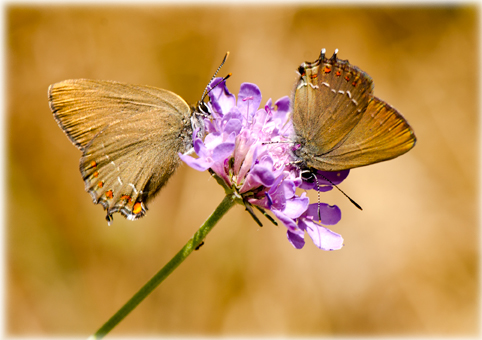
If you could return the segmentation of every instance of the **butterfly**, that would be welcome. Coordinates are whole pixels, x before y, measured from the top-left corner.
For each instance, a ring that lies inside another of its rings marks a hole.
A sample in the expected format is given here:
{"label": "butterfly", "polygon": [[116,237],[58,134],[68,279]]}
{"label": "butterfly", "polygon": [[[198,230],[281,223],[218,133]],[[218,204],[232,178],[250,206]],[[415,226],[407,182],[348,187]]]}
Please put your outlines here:
{"label": "butterfly", "polygon": [[[184,153],[192,148],[193,131],[198,131],[202,135],[204,130],[203,119],[209,113],[204,101],[206,90],[196,107],[191,107],[178,95],[170,91],[153,87],[128,84],[112,81],[81,79],[63,81],[52,85],[48,89],[49,104],[55,120],[74,145],[82,151],[80,162],[80,171],[85,184],[85,189],[91,196],[95,204],[101,204],[107,212],[106,219],[110,224],[113,213],[118,212],[129,220],[134,220],[144,216],[147,210],[147,203],[158,193],[181,163],[178,153]],[[227,59],[227,53],[216,74]]]}
{"label": "butterfly", "polygon": [[318,59],[313,62],[305,62],[298,68],[299,78],[296,83],[292,98],[292,115],[295,138],[294,155],[301,167],[323,171],[340,171],[368,165],[397,157],[409,151],[416,144],[416,138],[413,130],[403,116],[394,108],[384,101],[374,96],[373,91],[374,85],[371,77],[357,67],[352,65],[346,60],[338,59],[336,50],[331,58],[325,58],[325,49],[323,49]]}

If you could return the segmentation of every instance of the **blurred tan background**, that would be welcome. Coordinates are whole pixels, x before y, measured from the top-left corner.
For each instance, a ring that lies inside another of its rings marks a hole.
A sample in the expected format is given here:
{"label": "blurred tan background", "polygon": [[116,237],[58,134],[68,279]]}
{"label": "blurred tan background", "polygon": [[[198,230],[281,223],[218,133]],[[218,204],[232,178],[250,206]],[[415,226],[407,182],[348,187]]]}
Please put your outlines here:
{"label": "blurred tan background", "polygon": [[78,168],[80,153],[57,126],[48,107],[47,92],[48,85],[68,78],[95,78],[150,85],[174,91],[191,103],[196,103],[227,50],[232,53],[219,75],[234,73],[227,86],[236,94],[242,82],[255,82],[263,93],[263,102],[290,94],[296,79],[295,70],[303,61],[314,61],[324,46],[329,56],[338,47],[340,58],[349,60],[374,77],[375,94],[401,111],[413,127],[419,140],[413,151],[393,161],[353,170],[341,187],[365,209],[361,213],[338,192],[322,194],[322,201],[341,206],[343,219],[331,229],[343,235],[346,247],[336,252],[321,252],[308,238],[305,248],[297,251],[287,242],[285,226],[276,227],[263,217],[264,227],[260,229],[240,205],[232,209],[211,233],[200,251],[195,252],[114,331],[113,335],[190,336],[465,336],[478,334],[478,221],[479,65],[478,8],[474,6],[425,7],[289,5],[90,6],[86,7],[9,5],[6,11],[6,43],[7,213],[7,330],[9,335],[88,335],[98,328],[182,247],[223,198],[223,190],[207,174],[182,166],[150,206],[147,216],[133,223],[116,214],[114,224],[108,228],[102,207],[94,205],[85,190]]}

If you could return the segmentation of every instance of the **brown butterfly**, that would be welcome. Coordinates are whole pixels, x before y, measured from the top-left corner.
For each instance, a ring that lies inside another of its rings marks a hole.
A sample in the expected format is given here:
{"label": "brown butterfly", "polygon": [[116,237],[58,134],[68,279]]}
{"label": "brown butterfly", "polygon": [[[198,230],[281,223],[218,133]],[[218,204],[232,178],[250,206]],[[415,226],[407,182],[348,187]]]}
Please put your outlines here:
{"label": "brown butterfly", "polygon": [[[192,134],[196,130],[201,137],[204,133],[204,124],[203,119],[209,115],[209,111],[203,100],[209,92],[207,87],[196,107],[191,107],[179,96],[172,92],[154,87],[128,84],[112,81],[76,79],[67,80],[51,85],[48,90],[49,103],[55,119],[60,127],[67,135],[73,144],[81,150],[80,169],[85,185],[85,189],[92,197],[95,204],[101,204],[107,212],[106,219],[110,224],[113,213],[119,212],[129,220],[135,220],[145,215],[147,208],[146,204],[157,194],[181,163],[179,153],[184,153],[192,149]],[[229,56],[228,52],[212,78],[210,84]],[[223,80],[229,78],[229,73]]]}
{"label": "brown butterfly", "polygon": [[416,144],[416,138],[413,130],[403,116],[391,106],[373,95],[373,82],[370,76],[346,60],[337,59],[337,49],[332,57],[327,60],[324,48],[316,61],[303,63],[298,69],[300,77],[296,84],[292,101],[292,111],[296,148],[294,152],[302,166],[323,171],[339,171],[367,165],[395,158],[409,151]]}
{"label": "brown butterfly", "polygon": [[163,186],[180,164],[179,152],[183,153],[191,148],[193,127],[200,125],[200,116],[193,113],[200,111],[192,108],[179,96],[169,91],[152,87],[133,85],[110,81],[77,79],[63,81],[50,86],[48,91],[50,106],[56,121],[75,146],[81,149],[80,170],[85,183],[85,189],[92,197],[95,204],[101,204],[107,212],[106,220],[110,223],[113,213],[119,212],[129,220],[137,219],[146,213],[146,204]]}

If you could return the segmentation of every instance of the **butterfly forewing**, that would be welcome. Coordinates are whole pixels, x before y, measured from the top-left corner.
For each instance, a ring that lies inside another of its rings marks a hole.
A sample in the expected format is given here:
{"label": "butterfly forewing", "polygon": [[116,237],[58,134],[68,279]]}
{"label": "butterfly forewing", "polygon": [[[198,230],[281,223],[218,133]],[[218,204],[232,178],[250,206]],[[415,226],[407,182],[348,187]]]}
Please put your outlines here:
{"label": "butterfly forewing", "polygon": [[[118,82],[110,81],[82,79],[66,80],[49,86],[49,95],[50,107],[58,124],[76,146],[82,150],[93,138],[97,134],[109,124],[121,119],[127,118],[136,113],[150,111],[154,108],[163,114],[189,115],[190,111],[189,105],[179,96],[169,91],[147,86],[132,85]],[[153,120],[156,118],[151,116]]]}
{"label": "butterfly forewing", "polygon": [[330,166],[333,171],[358,167],[391,159],[401,155],[410,150],[414,145],[416,141],[415,135],[411,127],[401,114],[395,109],[385,102],[373,96],[361,120],[342,142],[327,154],[315,158],[319,164],[315,163],[312,167],[321,166],[326,167]]}
{"label": "butterfly forewing", "polygon": [[301,75],[296,88],[294,100],[293,117],[295,132],[305,146],[305,150],[312,154],[323,154],[329,151],[342,140],[349,131],[356,126],[362,117],[362,112],[366,109],[373,87],[372,80],[366,73],[351,65],[346,61],[334,58],[326,59],[323,53],[318,60],[313,63],[304,63],[299,70]]}
{"label": "butterfly forewing", "polygon": [[55,117],[61,127],[75,144],[84,152],[80,162],[80,169],[85,182],[86,191],[90,193],[95,203],[101,203],[107,211],[107,218],[109,221],[113,212],[120,212],[129,219],[135,219],[145,215],[146,204],[162,187],[180,163],[179,154],[190,148],[192,131],[190,119],[191,110],[186,102],[172,92],[151,87],[138,86],[108,81],[86,80],[69,80],[50,86],[49,91],[50,104]]}

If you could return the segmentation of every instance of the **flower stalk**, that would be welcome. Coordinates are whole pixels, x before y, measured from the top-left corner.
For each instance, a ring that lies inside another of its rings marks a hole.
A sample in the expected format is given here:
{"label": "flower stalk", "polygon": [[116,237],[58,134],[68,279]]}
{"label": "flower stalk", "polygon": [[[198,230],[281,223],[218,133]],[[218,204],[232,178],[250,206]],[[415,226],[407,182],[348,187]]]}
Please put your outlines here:
{"label": "flower stalk", "polygon": [[118,324],[165,279],[191,254],[191,252],[200,246],[207,235],[217,223],[228,211],[236,202],[236,197],[232,194],[228,194],[209,217],[193,236],[175,256],[157,273],[123,306],[93,335],[88,340],[101,339],[107,334]]}
{"label": "flower stalk", "polygon": [[298,196],[296,189],[324,191],[330,190],[348,176],[349,170],[334,172],[317,172],[313,169],[309,171],[310,177],[303,177],[304,168],[293,163],[293,142],[291,142],[294,131],[290,113],[290,100],[285,96],[274,103],[269,99],[264,107],[259,108],[261,101],[261,92],[255,84],[243,83],[237,98],[227,90],[225,79],[215,78],[211,84],[210,101],[205,105],[211,114],[204,118],[203,131],[199,136],[199,129],[194,129],[193,142],[194,158],[190,152],[178,155],[187,165],[199,171],[208,171],[225,190],[226,195],[223,201],[182,249],[89,339],[101,339],[119,323],[196,249],[202,244],[204,239],[221,217],[236,203],[242,204],[258,224],[263,226],[253,211],[253,206],[277,226],[277,222],[266,212],[271,211],[286,227],[288,240],[296,249],[302,249],[305,243],[304,234],[308,234],[318,248],[329,251],[339,249],[343,246],[343,237],[324,226],[335,225],[341,218],[341,211],[337,206],[319,202],[311,204],[305,192]]}

